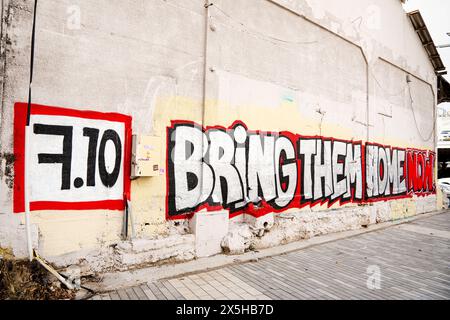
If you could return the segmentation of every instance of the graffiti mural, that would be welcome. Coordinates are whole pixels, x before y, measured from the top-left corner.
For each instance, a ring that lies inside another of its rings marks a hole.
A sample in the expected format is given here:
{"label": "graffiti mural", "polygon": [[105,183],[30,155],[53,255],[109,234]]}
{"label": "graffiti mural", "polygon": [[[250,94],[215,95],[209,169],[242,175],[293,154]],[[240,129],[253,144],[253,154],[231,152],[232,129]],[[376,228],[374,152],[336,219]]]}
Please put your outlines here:
{"label": "graffiti mural", "polygon": [[[99,209],[124,210],[124,199],[129,199],[130,191],[131,118],[125,115],[68,109],[37,105],[33,105],[31,109],[29,142],[27,162],[30,210],[82,210]],[[15,107],[14,132],[15,175],[14,184],[14,212],[19,213],[25,211],[25,144],[27,104],[17,103]]]}
{"label": "graffiti mural", "polygon": [[249,130],[244,123],[237,121],[230,128],[216,127],[203,128],[196,123],[185,121],[173,121],[172,126],[167,129],[167,198],[166,211],[168,219],[181,219],[192,216],[195,212],[205,209],[210,211],[228,209],[231,217],[244,213],[258,217],[271,212],[281,212],[291,208],[301,208],[306,206],[343,204],[350,203],[363,203],[434,194],[435,190],[434,175],[435,155],[432,151],[405,149],[358,141],[349,141],[317,136],[309,137],[287,132],[266,132]]}

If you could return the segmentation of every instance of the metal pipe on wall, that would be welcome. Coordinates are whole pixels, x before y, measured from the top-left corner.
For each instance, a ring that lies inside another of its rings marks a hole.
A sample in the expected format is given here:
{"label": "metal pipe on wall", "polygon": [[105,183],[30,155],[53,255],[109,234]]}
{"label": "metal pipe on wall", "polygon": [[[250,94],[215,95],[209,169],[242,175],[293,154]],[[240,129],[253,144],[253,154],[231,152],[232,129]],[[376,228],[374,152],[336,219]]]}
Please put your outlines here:
{"label": "metal pipe on wall", "polygon": [[34,257],[31,235],[30,216],[30,209],[29,188],[28,184],[29,180],[29,171],[27,168],[27,163],[29,163],[29,159],[30,131],[30,122],[32,103],[32,85],[33,81],[34,61],[35,42],[36,24],[36,20],[37,8],[38,0],[35,0],[34,5],[31,45],[30,70],[29,93],[28,98],[27,119],[25,131],[25,163],[24,168],[25,172],[24,177],[24,184],[25,188],[24,192],[25,208],[25,218],[27,241],[27,248],[29,256],[29,260],[32,261]]}
{"label": "metal pipe on wall", "polygon": [[[204,71],[203,78],[203,96],[202,115],[201,123],[204,128],[205,126],[206,119],[207,99],[207,92],[206,88],[207,84],[208,64],[208,45],[209,23],[209,18],[210,8],[213,4],[209,0],[205,0],[204,6],[205,10],[205,22],[204,45],[204,68],[203,73]],[[199,182],[203,190],[204,181],[204,177],[202,173],[200,176],[200,182]],[[202,139],[202,148],[208,148],[203,143],[205,142]]]}

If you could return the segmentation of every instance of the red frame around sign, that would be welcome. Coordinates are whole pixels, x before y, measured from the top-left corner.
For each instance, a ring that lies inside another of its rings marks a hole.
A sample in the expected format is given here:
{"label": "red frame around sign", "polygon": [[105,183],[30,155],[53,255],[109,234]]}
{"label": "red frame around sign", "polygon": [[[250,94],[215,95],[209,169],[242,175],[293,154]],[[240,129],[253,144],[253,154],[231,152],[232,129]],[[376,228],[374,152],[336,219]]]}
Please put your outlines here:
{"label": "red frame around sign", "polygon": [[[31,115],[38,115],[61,116],[125,123],[124,160],[123,166],[124,172],[124,198],[120,199],[84,202],[64,202],[48,201],[30,202],[30,211],[51,210],[125,210],[125,200],[130,200],[131,182],[130,178],[131,168],[132,126],[132,117],[117,113],[106,113],[91,111],[85,111],[49,106],[33,104],[31,110]],[[25,137],[27,114],[27,103],[16,103],[14,106],[14,154],[15,158],[14,169],[15,173],[14,184],[14,213],[21,213],[25,211],[25,144]]]}

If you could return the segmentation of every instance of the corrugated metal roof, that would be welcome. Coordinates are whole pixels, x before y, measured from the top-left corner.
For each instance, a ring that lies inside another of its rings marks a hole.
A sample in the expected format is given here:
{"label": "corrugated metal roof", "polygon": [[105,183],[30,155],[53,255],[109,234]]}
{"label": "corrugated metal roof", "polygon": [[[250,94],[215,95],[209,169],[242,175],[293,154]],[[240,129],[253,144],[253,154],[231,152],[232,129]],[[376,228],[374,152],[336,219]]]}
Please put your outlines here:
{"label": "corrugated metal roof", "polygon": [[420,12],[418,10],[407,13],[412,23],[414,28],[418,35],[427,53],[436,73],[443,71],[446,69],[437,50],[432,38],[429,32]]}

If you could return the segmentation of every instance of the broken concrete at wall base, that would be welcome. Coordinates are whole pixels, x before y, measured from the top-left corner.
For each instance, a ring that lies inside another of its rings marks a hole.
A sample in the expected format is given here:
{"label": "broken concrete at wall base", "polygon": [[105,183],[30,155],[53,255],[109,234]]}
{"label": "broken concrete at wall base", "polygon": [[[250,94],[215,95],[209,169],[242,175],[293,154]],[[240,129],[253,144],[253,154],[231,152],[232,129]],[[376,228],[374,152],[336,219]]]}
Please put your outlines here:
{"label": "broken concrete at wall base", "polygon": [[123,288],[131,287],[162,280],[187,277],[193,275],[204,272],[213,271],[225,267],[235,266],[241,264],[257,262],[266,258],[281,256],[285,254],[297,252],[299,253],[310,248],[332,243],[336,241],[371,234],[374,236],[389,229],[404,228],[408,228],[408,224],[417,221],[422,221],[427,218],[442,214],[448,213],[448,210],[438,210],[430,213],[418,215],[395,221],[391,221],[372,225],[367,228],[324,235],[305,240],[292,242],[288,244],[254,251],[250,251],[244,254],[236,256],[228,255],[217,255],[213,257],[193,260],[188,262],[174,265],[163,265],[122,272],[103,273],[101,276],[102,282],[86,282],[85,285],[98,293],[104,293]]}
{"label": "broken concrete at wall base", "polygon": [[[340,232],[355,230],[381,223],[399,220],[421,214],[435,211],[436,197],[431,197],[421,197],[392,202],[380,202],[357,206],[351,206],[330,211],[300,211],[288,213],[269,215],[256,219],[250,219],[244,215],[230,220],[227,225],[227,233],[219,240],[223,252],[229,255],[239,255],[249,251],[268,248],[318,236]],[[67,255],[47,258],[48,261],[54,263],[56,267],[63,268],[73,265],[80,266],[80,276],[92,276],[98,273],[121,271],[171,263],[180,263],[204,257],[202,243],[209,241],[199,233],[195,234],[186,233],[187,221],[180,221],[178,228],[173,228],[169,235],[150,239],[135,239],[118,243],[96,250],[79,252]],[[211,241],[216,244],[217,238]]]}
{"label": "broken concrete at wall base", "polygon": [[275,224],[276,219],[273,213],[270,213],[260,217],[256,217],[246,214],[239,220],[239,219],[230,222],[230,231],[223,239],[221,245],[223,249],[224,253],[233,255],[242,254],[254,248],[254,242],[257,237],[262,238],[265,234],[265,233],[271,230]]}
{"label": "broken concrete at wall base", "polygon": [[119,270],[125,270],[131,267],[142,266],[148,264],[153,264],[166,261],[175,262],[182,262],[191,260],[195,258],[195,235],[184,235],[180,236],[172,235],[168,237],[151,240],[143,239],[133,240],[129,242],[124,242],[117,245],[114,249],[115,268]]}
{"label": "broken concrete at wall base", "polygon": [[160,263],[169,262],[174,263],[188,261],[195,258],[195,235],[171,235],[167,237],[162,237],[154,239],[136,239],[122,242],[99,249],[95,250],[85,250],[61,256],[53,257],[49,257],[48,261],[54,264],[57,268],[62,269],[75,265],[80,267],[80,276],[93,276],[98,273],[110,271],[118,271],[131,269]]}
{"label": "broken concrete at wall base", "polygon": [[225,253],[233,255],[242,254],[249,250],[252,244],[254,235],[251,231],[250,227],[244,223],[238,223],[233,226],[230,231],[222,241],[221,245]]}
{"label": "broken concrete at wall base", "polygon": [[422,198],[418,197],[395,202],[379,202],[365,205],[353,206],[336,210],[328,211],[301,211],[274,215],[273,227],[266,230],[263,235],[248,225],[245,218],[240,221],[230,225],[230,231],[222,243],[225,252],[231,254],[241,254],[251,249],[263,249],[321,235],[364,228],[370,225],[397,220],[420,214],[431,212],[435,210],[436,201],[436,197]]}

